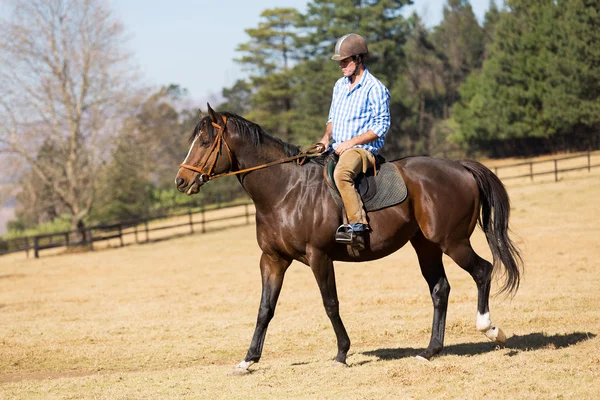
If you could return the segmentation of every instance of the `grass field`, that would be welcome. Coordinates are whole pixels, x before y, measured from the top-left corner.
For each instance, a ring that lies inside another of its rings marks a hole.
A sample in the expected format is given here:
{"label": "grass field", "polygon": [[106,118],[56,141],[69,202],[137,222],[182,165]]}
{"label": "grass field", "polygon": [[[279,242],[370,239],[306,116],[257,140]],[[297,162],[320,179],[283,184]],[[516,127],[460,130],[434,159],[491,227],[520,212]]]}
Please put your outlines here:
{"label": "grass field", "polygon": [[[527,180],[507,183],[512,202],[512,228],[527,265],[521,287],[514,299],[491,298],[491,318],[509,337],[506,347],[498,348],[475,330],[476,288],[469,275],[445,257],[446,270],[452,287],[447,321],[446,348],[442,355],[425,364],[412,357],[428,344],[433,311],[425,280],[421,278],[415,254],[410,245],[383,260],[360,264],[336,263],[340,311],[352,342],[347,368],[331,365],[336,352],[335,337],[310,270],[297,262],[288,271],[276,313],[270,325],[261,362],[253,367],[254,373],[241,377],[228,375],[245,356],[254,328],[260,295],[259,254],[253,225],[146,244],[79,254],[45,256],[36,261],[18,253],[0,258],[0,399],[172,399],[177,398],[270,399],[491,398],[569,398],[596,399],[600,389],[600,171],[565,173],[558,183],[549,180],[531,183]],[[477,252],[489,259],[490,252],[480,231],[472,239]]]}

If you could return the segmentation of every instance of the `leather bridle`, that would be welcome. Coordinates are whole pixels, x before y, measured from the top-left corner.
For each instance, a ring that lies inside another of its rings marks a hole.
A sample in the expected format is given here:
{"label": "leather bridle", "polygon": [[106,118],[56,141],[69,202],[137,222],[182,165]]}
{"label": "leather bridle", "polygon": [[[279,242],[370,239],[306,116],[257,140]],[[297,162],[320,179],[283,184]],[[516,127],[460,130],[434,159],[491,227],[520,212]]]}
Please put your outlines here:
{"label": "leather bridle", "polygon": [[[317,156],[321,154],[325,149],[321,143],[317,143],[311,146],[306,150],[297,155],[277,160],[256,166],[236,171],[232,171],[233,163],[232,151],[224,136],[227,121],[225,116],[222,116],[223,122],[223,126],[212,121],[212,126],[218,129],[213,142],[203,162],[199,165],[180,164],[180,167],[196,172],[200,175],[195,179],[203,184],[217,178],[240,174],[295,160],[298,160],[298,164],[303,164],[308,157]],[[214,168],[221,153],[223,145],[229,159],[230,170],[226,172],[218,174],[214,174]],[[208,162],[211,158],[213,153],[216,153],[213,160],[206,169]]]}

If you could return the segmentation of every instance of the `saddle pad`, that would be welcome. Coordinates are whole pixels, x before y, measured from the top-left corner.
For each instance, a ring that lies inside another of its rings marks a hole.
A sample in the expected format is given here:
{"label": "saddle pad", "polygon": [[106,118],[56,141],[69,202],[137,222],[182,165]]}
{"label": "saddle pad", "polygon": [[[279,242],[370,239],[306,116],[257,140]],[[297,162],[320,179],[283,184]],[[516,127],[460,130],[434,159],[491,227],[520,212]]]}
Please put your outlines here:
{"label": "saddle pad", "polygon": [[[404,181],[397,168],[390,163],[382,163],[375,177],[364,177],[363,179],[374,180],[373,184],[369,184],[369,186],[374,186],[377,190],[375,194],[366,193],[369,198],[365,198],[365,196],[361,196],[366,211],[373,211],[388,207],[403,202],[407,197],[407,189]],[[338,205],[343,208],[343,202],[336,188],[328,185],[332,196]]]}

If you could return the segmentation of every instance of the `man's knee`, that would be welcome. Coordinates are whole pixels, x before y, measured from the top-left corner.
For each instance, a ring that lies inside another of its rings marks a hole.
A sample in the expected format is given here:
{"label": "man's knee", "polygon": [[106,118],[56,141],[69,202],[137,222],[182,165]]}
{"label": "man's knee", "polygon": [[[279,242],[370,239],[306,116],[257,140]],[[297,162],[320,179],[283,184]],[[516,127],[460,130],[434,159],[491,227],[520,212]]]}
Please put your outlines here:
{"label": "man's knee", "polygon": [[339,165],[335,170],[333,176],[334,176],[334,180],[337,186],[338,186],[347,182],[352,181],[353,181],[356,176],[356,175],[352,170],[344,168],[339,168]]}

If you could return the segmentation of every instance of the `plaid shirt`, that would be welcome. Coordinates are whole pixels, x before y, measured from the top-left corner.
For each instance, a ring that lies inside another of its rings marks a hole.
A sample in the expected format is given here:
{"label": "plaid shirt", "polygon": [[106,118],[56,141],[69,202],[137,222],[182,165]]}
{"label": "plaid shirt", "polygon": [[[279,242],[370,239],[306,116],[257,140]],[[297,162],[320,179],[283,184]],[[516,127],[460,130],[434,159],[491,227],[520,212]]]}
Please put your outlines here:
{"label": "plaid shirt", "polygon": [[388,89],[365,68],[363,76],[350,92],[350,77],[341,77],[334,86],[331,106],[327,123],[332,123],[332,137],[335,142],[331,145],[334,149],[341,143],[366,132],[372,130],[379,138],[369,143],[356,146],[364,148],[376,155],[383,145],[385,137],[390,125],[390,113],[389,109],[390,97]]}

